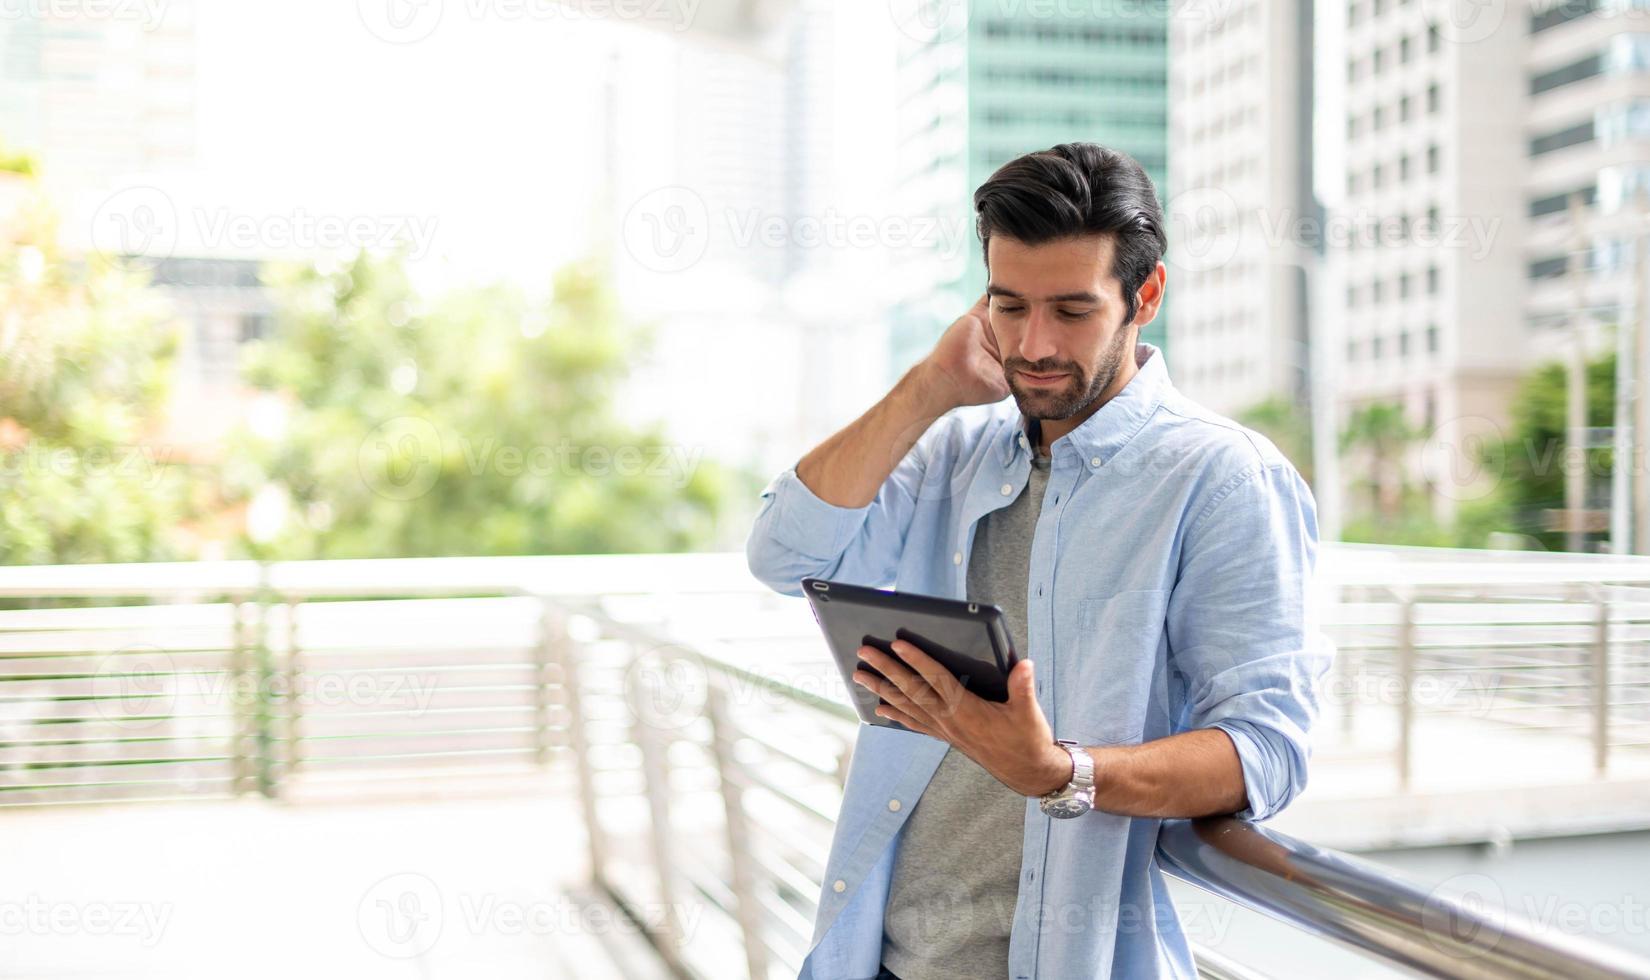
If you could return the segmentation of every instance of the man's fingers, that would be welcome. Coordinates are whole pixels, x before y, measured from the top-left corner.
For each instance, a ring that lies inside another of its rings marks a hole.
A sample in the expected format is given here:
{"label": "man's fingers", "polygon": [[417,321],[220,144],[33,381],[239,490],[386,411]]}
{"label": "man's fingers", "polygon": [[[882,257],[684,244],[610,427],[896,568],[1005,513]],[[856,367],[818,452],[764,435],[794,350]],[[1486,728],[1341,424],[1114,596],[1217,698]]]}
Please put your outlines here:
{"label": "man's fingers", "polygon": [[[943,695],[935,690],[924,677],[900,657],[891,656],[876,648],[867,646],[859,649],[860,656],[881,672],[903,697],[913,704],[928,710],[942,709],[946,703]],[[897,646],[905,641],[894,641]]]}
{"label": "man's fingers", "polygon": [[955,706],[968,692],[951,672],[919,648],[905,640],[894,640],[891,645],[903,661],[924,679],[945,705]]}
{"label": "man's fingers", "polygon": [[911,716],[893,707],[884,705],[879,707],[876,712],[877,716],[895,721],[922,734],[936,737],[940,737],[922,725]]}
{"label": "man's fingers", "polygon": [[1022,659],[1011,669],[1008,679],[1010,701],[1030,710],[1040,710],[1036,697],[1036,692],[1033,662],[1029,659]]}

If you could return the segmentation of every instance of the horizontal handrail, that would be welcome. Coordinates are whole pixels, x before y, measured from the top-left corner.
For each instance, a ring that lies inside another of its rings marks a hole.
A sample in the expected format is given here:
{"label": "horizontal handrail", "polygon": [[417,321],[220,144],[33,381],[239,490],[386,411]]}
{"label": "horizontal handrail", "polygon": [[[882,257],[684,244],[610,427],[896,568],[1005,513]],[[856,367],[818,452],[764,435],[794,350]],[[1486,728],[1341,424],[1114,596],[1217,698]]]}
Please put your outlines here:
{"label": "horizontal handrail", "polygon": [[1165,822],[1159,831],[1159,863],[1172,875],[1251,910],[1431,976],[1464,980],[1595,980],[1650,979],[1650,962],[1619,949],[1578,937],[1541,934],[1528,922],[1439,890],[1427,891],[1366,861],[1311,845],[1257,824],[1226,817]]}

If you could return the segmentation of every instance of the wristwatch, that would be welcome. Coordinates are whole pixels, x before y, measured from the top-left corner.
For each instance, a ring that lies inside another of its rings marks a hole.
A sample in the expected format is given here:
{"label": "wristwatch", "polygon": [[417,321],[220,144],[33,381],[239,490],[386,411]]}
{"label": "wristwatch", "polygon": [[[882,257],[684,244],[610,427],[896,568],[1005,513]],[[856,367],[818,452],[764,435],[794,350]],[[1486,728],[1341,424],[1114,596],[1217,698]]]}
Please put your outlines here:
{"label": "wristwatch", "polygon": [[1040,797],[1040,810],[1053,818],[1070,818],[1080,816],[1092,810],[1094,801],[1093,757],[1075,741],[1066,739],[1057,739],[1056,743],[1066,750],[1073,759],[1073,775],[1067,785]]}

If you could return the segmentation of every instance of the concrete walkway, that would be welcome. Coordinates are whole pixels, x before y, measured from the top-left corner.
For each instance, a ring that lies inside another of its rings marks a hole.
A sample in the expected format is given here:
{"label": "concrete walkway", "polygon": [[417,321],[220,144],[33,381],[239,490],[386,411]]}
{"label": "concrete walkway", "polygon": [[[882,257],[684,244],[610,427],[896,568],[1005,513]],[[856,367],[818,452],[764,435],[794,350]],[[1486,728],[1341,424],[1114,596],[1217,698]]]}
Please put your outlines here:
{"label": "concrete walkway", "polygon": [[254,800],[27,810],[0,813],[0,975],[9,978],[318,978],[551,978],[650,980],[663,977],[644,940],[581,889],[587,877],[584,833],[571,799],[506,800],[287,806]]}

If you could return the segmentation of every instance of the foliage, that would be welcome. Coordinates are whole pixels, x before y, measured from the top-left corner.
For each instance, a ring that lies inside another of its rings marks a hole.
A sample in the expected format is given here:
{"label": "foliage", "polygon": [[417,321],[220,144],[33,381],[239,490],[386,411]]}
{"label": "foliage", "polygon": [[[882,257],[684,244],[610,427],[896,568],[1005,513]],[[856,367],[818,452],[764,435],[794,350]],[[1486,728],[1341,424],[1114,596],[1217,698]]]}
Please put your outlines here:
{"label": "foliage", "polygon": [[158,440],[179,332],[168,305],[137,275],[96,256],[72,262],[57,250],[57,220],[30,180],[4,176],[0,204],[0,564],[25,564],[165,560],[188,551],[184,521],[196,511],[199,483],[188,464]]}
{"label": "foliage", "polygon": [[579,263],[557,273],[551,300],[532,303],[513,287],[493,286],[455,290],[428,307],[410,283],[399,257],[361,255],[348,264],[328,268],[284,267],[271,274],[281,305],[271,338],[253,343],[244,363],[247,378],[275,408],[242,437],[232,482],[250,502],[250,553],[290,558],[531,554],[666,551],[702,546],[713,537],[732,476],[704,459],[696,447],[670,444],[657,429],[635,430],[615,420],[610,403],[638,338],[619,327],[617,309],[599,268]]}

